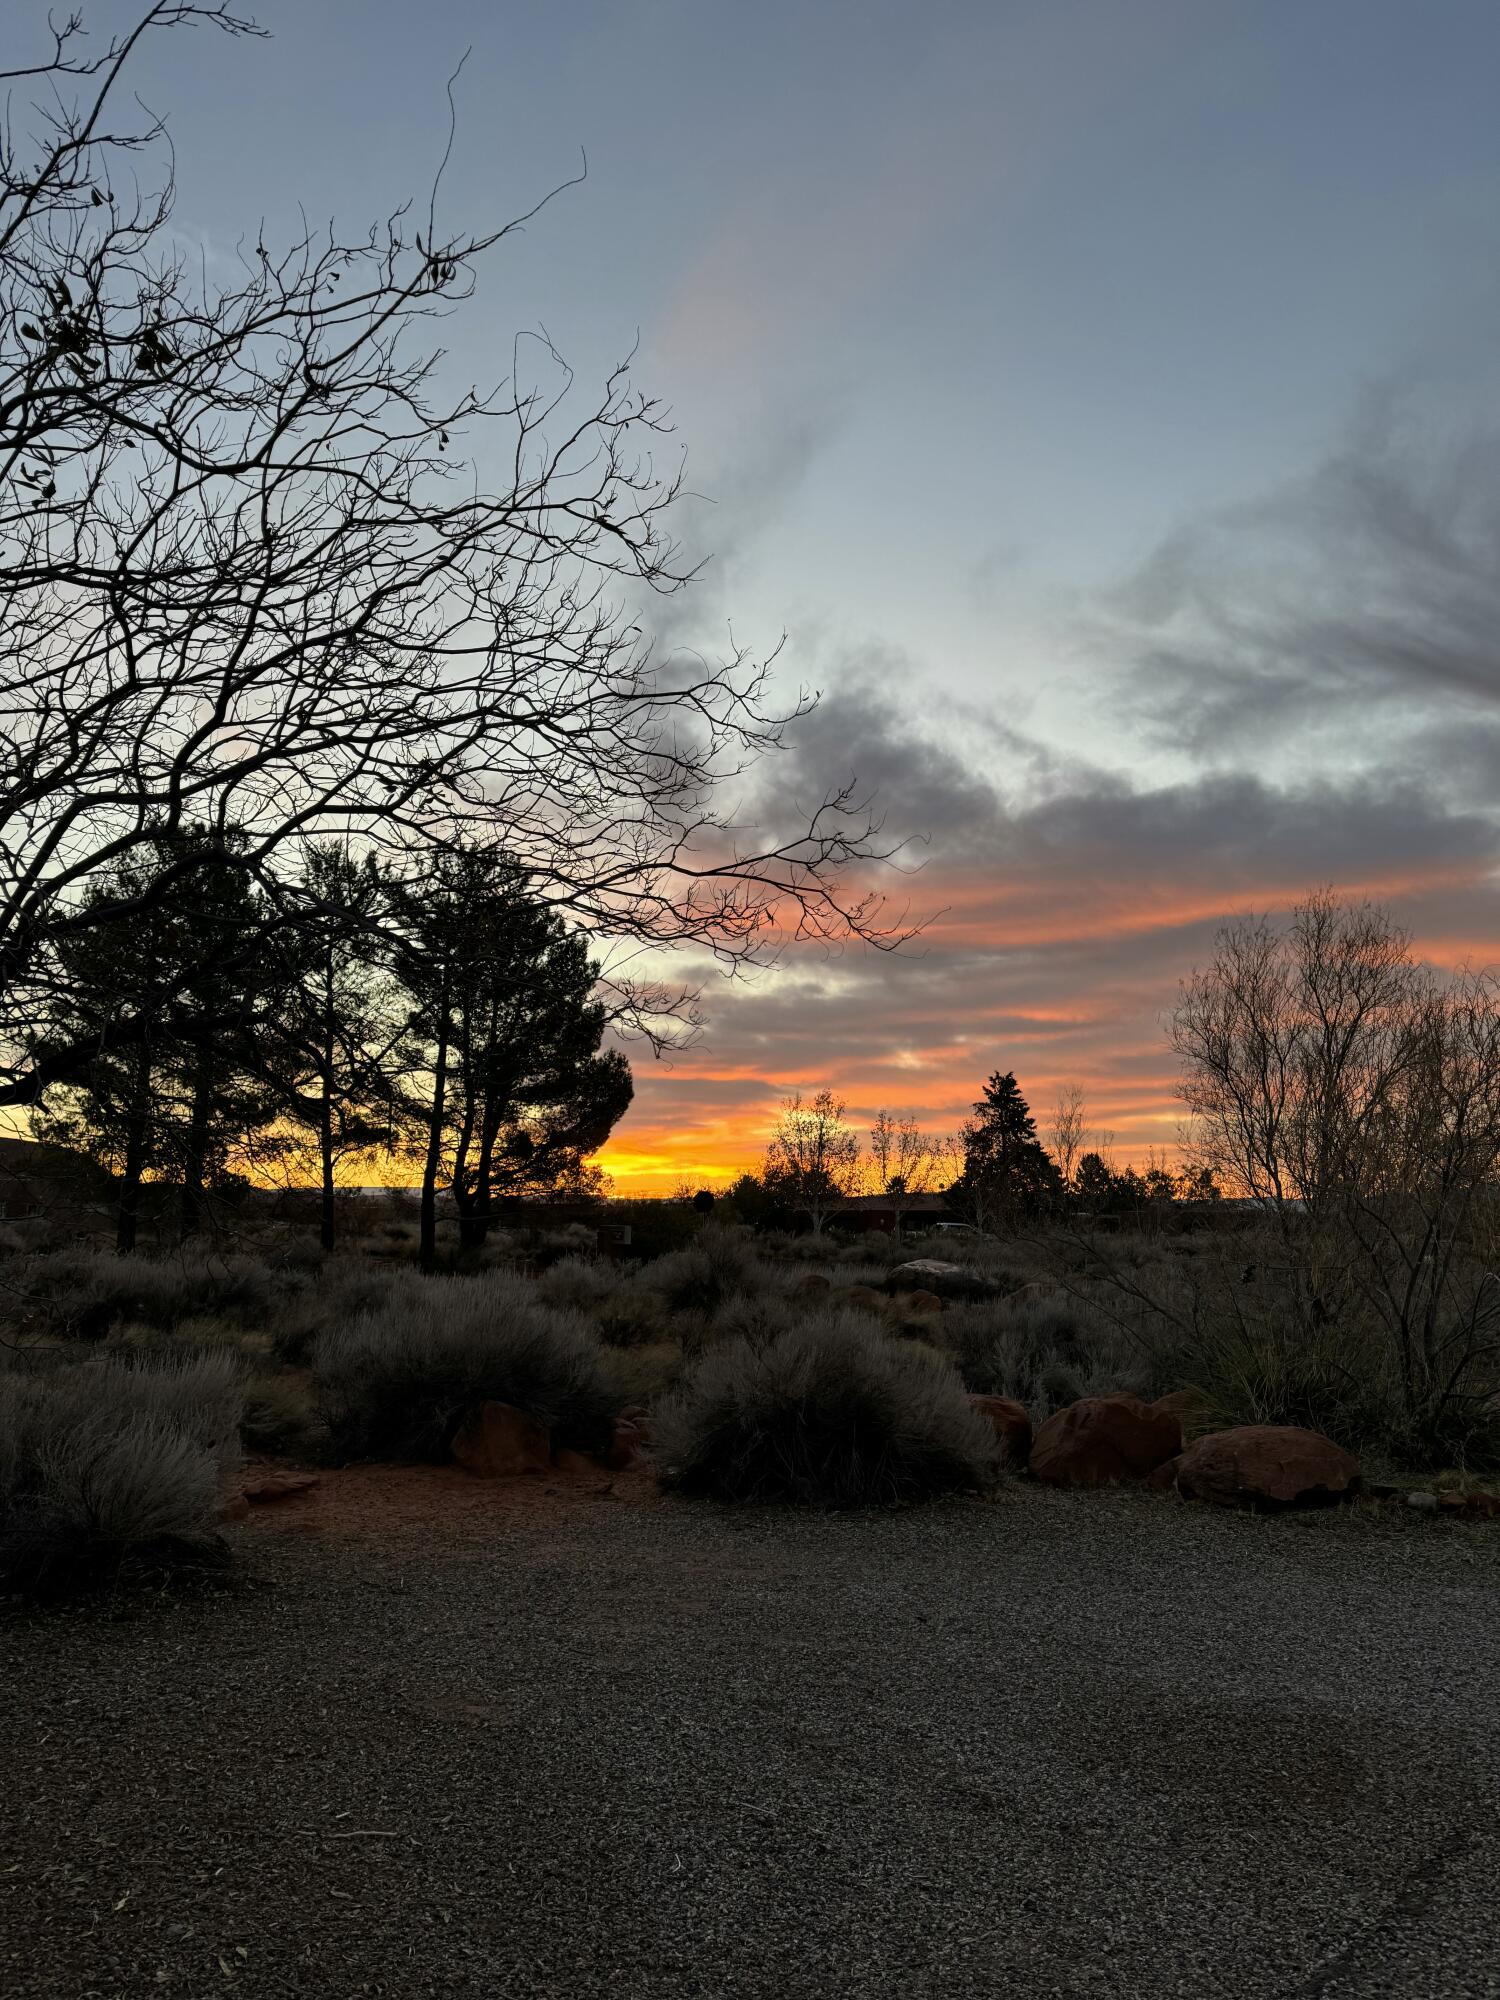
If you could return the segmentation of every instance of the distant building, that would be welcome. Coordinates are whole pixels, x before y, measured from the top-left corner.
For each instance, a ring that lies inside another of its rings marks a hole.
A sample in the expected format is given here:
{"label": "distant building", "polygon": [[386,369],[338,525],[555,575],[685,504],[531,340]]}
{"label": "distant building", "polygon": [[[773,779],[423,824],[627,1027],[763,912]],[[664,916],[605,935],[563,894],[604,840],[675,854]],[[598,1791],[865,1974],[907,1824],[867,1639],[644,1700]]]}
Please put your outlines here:
{"label": "distant building", "polygon": [[903,1229],[921,1229],[939,1221],[953,1219],[953,1212],[944,1195],[937,1193],[912,1194],[897,1202],[883,1194],[862,1195],[847,1198],[829,1217],[831,1224],[842,1230],[851,1230],[861,1233],[895,1233],[899,1225]]}

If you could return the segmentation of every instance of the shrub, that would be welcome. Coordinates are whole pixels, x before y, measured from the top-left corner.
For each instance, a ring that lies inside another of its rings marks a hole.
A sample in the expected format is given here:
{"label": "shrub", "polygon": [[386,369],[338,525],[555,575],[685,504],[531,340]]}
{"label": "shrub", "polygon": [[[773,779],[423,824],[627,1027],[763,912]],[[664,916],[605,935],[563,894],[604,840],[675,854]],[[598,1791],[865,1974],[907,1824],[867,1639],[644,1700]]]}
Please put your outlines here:
{"label": "shrub", "polygon": [[612,1268],[596,1258],[574,1255],[565,1257],[545,1270],[536,1282],[537,1295],[544,1303],[566,1310],[584,1312],[596,1309],[612,1296],[619,1284],[618,1276]]}
{"label": "shrub", "polygon": [[190,1318],[213,1317],[253,1326],[271,1315],[281,1300],[303,1283],[298,1274],[274,1272],[256,1259],[242,1257],[161,1259],[66,1247],[27,1260],[16,1282],[28,1308],[56,1335],[99,1339],[123,1321],[167,1331]]}
{"label": "shrub", "polygon": [[603,1376],[620,1407],[655,1403],[675,1386],[682,1372],[683,1358],[682,1348],[672,1341],[606,1350],[602,1358]]}
{"label": "shrub", "polygon": [[305,1456],[315,1451],[326,1435],[305,1382],[282,1373],[259,1370],[248,1377],[244,1385],[244,1404],[239,1426],[241,1442],[247,1449],[275,1456]]}
{"label": "shrub", "polygon": [[1012,1397],[1042,1416],[1083,1396],[1118,1390],[1145,1391],[1150,1387],[1151,1366],[1139,1349],[1104,1315],[1071,1298],[1029,1290],[1005,1300],[953,1307],[929,1323],[928,1334],[948,1347],[970,1391]]}
{"label": "shrub", "polygon": [[655,1345],[670,1337],[666,1303],[660,1295],[640,1285],[622,1282],[596,1310],[595,1319],[602,1339],[610,1348],[629,1348]]}
{"label": "shrub", "polygon": [[0,1586],[32,1592],[54,1592],[95,1579],[131,1558],[201,1556],[212,1546],[210,1539],[220,1471],[235,1453],[239,1398],[232,1361],[219,1356],[154,1366],[130,1366],[115,1359],[59,1369],[43,1377],[0,1372]]}
{"label": "shrub", "polygon": [[618,1401],[603,1376],[598,1340],[581,1320],[539,1303],[530,1283],[498,1272],[470,1278],[436,1277],[398,1287],[383,1306],[322,1333],[313,1354],[319,1397],[334,1447],[345,1456],[442,1459],[464,1418],[486,1400],[503,1401],[525,1410],[553,1432],[558,1444],[588,1450],[606,1443]]}
{"label": "shrub", "polygon": [[272,1346],[277,1358],[291,1367],[307,1363],[319,1334],[364,1313],[380,1309],[403,1287],[419,1287],[422,1281],[413,1273],[383,1269],[358,1260],[330,1260],[319,1284],[289,1299],[272,1321]]}
{"label": "shrub", "polygon": [[695,1245],[659,1257],[646,1267],[645,1283],[664,1298],[671,1310],[715,1314],[728,1299],[755,1287],[760,1274],[757,1262],[743,1234],[727,1226],[710,1224],[702,1227]]}
{"label": "shrub", "polygon": [[936,1368],[848,1314],[810,1320],[761,1344],[742,1338],[712,1346],[678,1392],[657,1413],[654,1442],[669,1485],[737,1503],[777,1501],[837,1507],[909,1502],[984,1485],[995,1474],[996,1446],[991,1427],[975,1415],[952,1368]]}

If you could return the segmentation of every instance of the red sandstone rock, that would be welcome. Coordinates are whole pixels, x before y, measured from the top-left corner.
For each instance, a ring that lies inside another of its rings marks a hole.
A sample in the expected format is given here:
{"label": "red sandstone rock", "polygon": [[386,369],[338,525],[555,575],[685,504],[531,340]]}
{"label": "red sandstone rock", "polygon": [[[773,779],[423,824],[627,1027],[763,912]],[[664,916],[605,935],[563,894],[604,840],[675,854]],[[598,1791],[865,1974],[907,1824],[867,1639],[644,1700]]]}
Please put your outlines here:
{"label": "red sandstone rock", "polygon": [[599,1462],[611,1471],[627,1471],[639,1462],[644,1447],[649,1440],[645,1430],[639,1422],[622,1416],[616,1421],[610,1446],[600,1455]]}
{"label": "red sandstone rock", "polygon": [[1439,1510],[1470,1518],[1483,1519],[1500,1518],[1500,1493],[1447,1489],[1437,1492]]}
{"label": "red sandstone rock", "polygon": [[969,1401],[976,1412],[991,1423],[1001,1448],[1002,1460],[1009,1468],[1018,1469],[1026,1465],[1032,1448],[1033,1428],[1029,1414],[1023,1405],[1012,1399],[995,1395],[971,1395]]}
{"label": "red sandstone rock", "polygon": [[939,1314],[943,1311],[943,1300],[934,1292],[918,1290],[905,1294],[900,1302],[905,1313],[923,1316],[931,1316]]}
{"label": "red sandstone rock", "polygon": [[564,1448],[556,1452],[553,1463],[556,1470],[564,1473],[596,1475],[600,1468],[598,1463],[586,1453],[574,1449]]}
{"label": "red sandstone rock", "polygon": [[1179,1456],[1163,1462],[1145,1477],[1144,1484],[1148,1490],[1164,1492],[1175,1489],[1180,1460]]}
{"label": "red sandstone rock", "polygon": [[478,1477],[505,1478],[551,1470],[550,1432],[532,1416],[511,1405],[489,1400],[461,1428],[453,1440],[452,1453],[454,1460]]}
{"label": "red sandstone rock", "polygon": [[884,1296],[871,1287],[863,1285],[855,1285],[847,1289],[841,1296],[839,1303],[847,1307],[877,1313],[883,1312],[887,1302]]}
{"label": "red sandstone rock", "polygon": [[1347,1495],[1359,1480],[1358,1460],[1322,1434],[1293,1426],[1244,1426],[1207,1434],[1197,1440],[1184,1452],[1178,1473],[1178,1489],[1189,1497],[1223,1505],[1289,1505],[1333,1499]]}
{"label": "red sandstone rock", "polygon": [[320,1482],[320,1475],[312,1472],[284,1470],[265,1470],[246,1475],[242,1490],[247,1503],[260,1504],[281,1499],[316,1487]]}
{"label": "red sandstone rock", "polygon": [[1096,1487],[1121,1481],[1140,1480],[1177,1455],[1182,1449],[1181,1425],[1173,1413],[1154,1408],[1131,1394],[1084,1398],[1049,1417],[1036,1434],[1029,1461],[1033,1475],[1044,1483],[1069,1487]]}

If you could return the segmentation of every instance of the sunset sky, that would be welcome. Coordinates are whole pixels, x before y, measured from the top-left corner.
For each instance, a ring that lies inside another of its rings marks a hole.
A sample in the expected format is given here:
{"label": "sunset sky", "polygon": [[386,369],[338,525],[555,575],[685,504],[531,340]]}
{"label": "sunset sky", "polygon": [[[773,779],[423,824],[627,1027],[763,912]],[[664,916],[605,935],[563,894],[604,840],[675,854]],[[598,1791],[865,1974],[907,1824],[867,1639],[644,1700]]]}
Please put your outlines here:
{"label": "sunset sky", "polygon": [[762,821],[854,774],[910,848],[884,886],[927,925],[903,954],[790,952],[774,971],[732,986],[706,971],[704,1035],[667,1068],[637,1050],[637,1103],[603,1158],[623,1192],[719,1181],[757,1159],[781,1096],[830,1083],[862,1124],[882,1105],[951,1131],[993,1068],[1014,1069],[1039,1114],[1073,1081],[1122,1161],[1172,1141],[1177,1119],[1161,1020],[1222,919],[1327,882],[1390,902],[1434,959],[1500,959],[1496,823],[1500,598],[1500,11],[1491,0],[1059,0],[892,6],[873,0],[623,0],[523,9],[483,0],[260,0],[269,45],[169,34],[143,64],[140,95],[170,114],[182,188],[177,226],[210,264],[296,216],[373,219],[428,185],[446,136],[445,79],[468,48],[444,198],[452,221],[477,228],[525,209],[588,156],[588,173],[482,273],[478,301],[443,331],[464,379],[503,374],[515,330],[542,323],[588,382],[639,339],[636,379],[673,404],[694,491],[679,524],[706,577],[660,619],[663,646],[783,648],[779,684],[824,692],[783,757],[741,788],[743,817]]}

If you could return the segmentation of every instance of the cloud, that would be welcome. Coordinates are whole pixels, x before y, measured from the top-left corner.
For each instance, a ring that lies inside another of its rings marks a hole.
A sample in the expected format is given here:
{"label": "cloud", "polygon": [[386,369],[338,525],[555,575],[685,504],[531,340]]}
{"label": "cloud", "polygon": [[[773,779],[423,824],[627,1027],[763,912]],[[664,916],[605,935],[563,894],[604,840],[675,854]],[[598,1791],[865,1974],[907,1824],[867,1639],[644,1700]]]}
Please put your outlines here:
{"label": "cloud", "polygon": [[708,992],[709,1033],[666,1074],[644,1070],[623,1147],[693,1160],[699,1177],[723,1176],[758,1157],[782,1094],[831,1082],[863,1124],[881,1107],[914,1110],[936,1127],[955,1129],[991,1068],[1014,1068],[1039,1112],[1067,1081],[1084,1085],[1096,1126],[1113,1130],[1123,1154],[1172,1141],[1178,1119],[1163,1024],[1181,977],[1208,954],[1216,928],[1232,913],[1279,909],[1323,883],[1387,903],[1436,958],[1487,957],[1500,933],[1495,829],[1485,813],[1453,808],[1402,774],[1327,776],[1279,786],[1244,772],[1214,772],[1150,787],[1079,760],[984,764],[977,741],[943,742],[907,706],[895,656],[880,658],[880,678],[838,687],[767,780],[798,797],[853,770],[877,784],[889,825],[924,833],[925,870],[896,884],[941,911],[912,948],[893,957],[850,950],[833,957],[793,951],[771,975]]}
{"label": "cloud", "polygon": [[1389,749],[1389,730],[1399,725],[1435,766],[1456,718],[1477,722],[1484,744],[1475,779],[1492,775],[1500,713],[1500,439],[1475,388],[1408,380],[1369,393],[1330,455],[1307,477],[1174,534],[1104,605],[1092,639],[1100,657],[1127,661],[1125,705],[1163,741],[1204,759],[1245,761],[1283,747],[1379,763]]}

